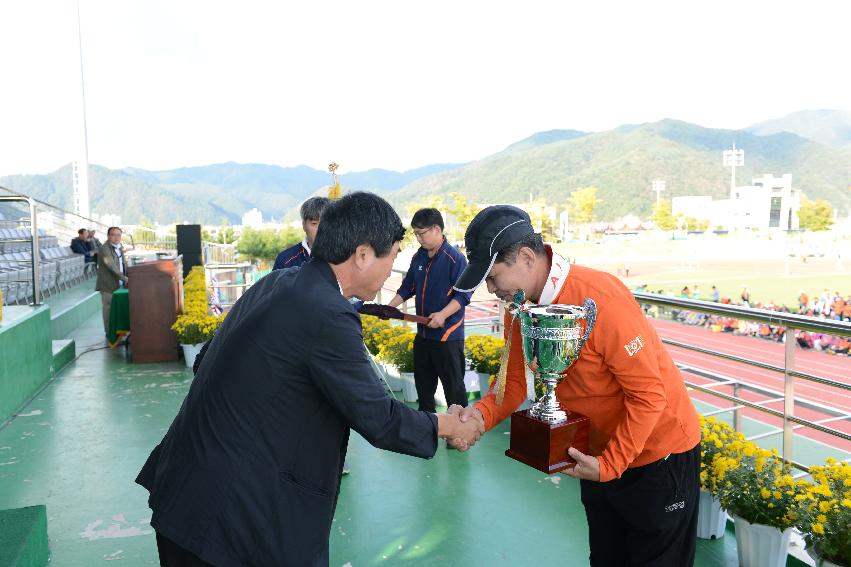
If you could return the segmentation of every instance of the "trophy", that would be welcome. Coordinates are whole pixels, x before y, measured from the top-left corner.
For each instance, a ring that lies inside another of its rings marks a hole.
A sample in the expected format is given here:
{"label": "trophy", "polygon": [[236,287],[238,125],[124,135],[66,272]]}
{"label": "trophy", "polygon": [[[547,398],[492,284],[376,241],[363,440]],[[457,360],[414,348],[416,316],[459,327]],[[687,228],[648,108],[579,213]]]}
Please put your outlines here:
{"label": "trophy", "polygon": [[520,321],[524,357],[535,378],[544,384],[546,392],[530,409],[512,413],[511,421],[510,448],[506,451],[506,455],[545,473],[552,473],[571,468],[577,463],[566,452],[571,446],[584,453],[588,454],[588,434],[589,418],[576,413],[569,413],[562,409],[555,395],[555,388],[563,378],[563,374],[578,358],[596,320],[596,303],[591,299],[586,299],[583,306],[564,305],[558,304],[525,306],[514,304],[513,309],[516,316]]}

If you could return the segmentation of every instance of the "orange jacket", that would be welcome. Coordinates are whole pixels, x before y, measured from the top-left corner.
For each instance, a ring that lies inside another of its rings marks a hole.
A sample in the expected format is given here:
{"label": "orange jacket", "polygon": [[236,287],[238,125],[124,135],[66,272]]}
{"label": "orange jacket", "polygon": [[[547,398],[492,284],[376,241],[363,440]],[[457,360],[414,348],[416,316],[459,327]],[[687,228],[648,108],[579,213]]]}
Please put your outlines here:
{"label": "orange jacket", "polygon": [[[590,417],[590,453],[599,458],[601,482],[619,478],[627,468],[645,465],[672,454],[691,450],[700,440],[699,418],[686,390],[681,374],[629,290],[613,275],[573,264],[553,303],[580,305],[590,296],[596,303],[598,312],[596,324],[576,363],[568,370],[555,392],[564,409]],[[515,321],[509,357],[505,395],[502,405],[498,405],[492,392],[475,404],[484,417],[486,429],[490,429],[517,409],[526,397],[525,361],[523,356],[519,321]],[[506,334],[509,319],[506,315]]]}

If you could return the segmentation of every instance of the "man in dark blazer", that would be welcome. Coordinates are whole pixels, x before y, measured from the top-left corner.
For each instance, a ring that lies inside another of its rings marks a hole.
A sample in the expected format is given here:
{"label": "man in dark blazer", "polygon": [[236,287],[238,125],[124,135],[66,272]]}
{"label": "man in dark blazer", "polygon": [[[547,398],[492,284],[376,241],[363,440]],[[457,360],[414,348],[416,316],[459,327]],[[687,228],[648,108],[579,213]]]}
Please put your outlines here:
{"label": "man in dark blazer", "polygon": [[404,231],[398,216],[382,198],[368,193],[352,193],[328,206],[324,214],[310,261],[298,268],[274,271],[249,289],[235,304],[203,356],[190,391],[162,442],[153,450],[136,481],[149,490],[161,565],[272,566],[327,566],[329,538],[351,426],[375,447],[424,458],[433,457],[439,436],[472,444],[482,435],[480,425],[470,428],[457,417],[416,411],[388,396],[372,369],[362,341],[361,320],[347,298],[373,299],[388,277]]}
{"label": "man in dark blazer", "polygon": [[110,312],[113,293],[121,287],[125,287],[128,282],[126,256],[123,246],[121,245],[122,231],[119,227],[109,227],[108,232],[108,242],[99,249],[97,256],[98,269],[95,290],[100,292],[102,300],[102,312],[104,332],[108,332]]}

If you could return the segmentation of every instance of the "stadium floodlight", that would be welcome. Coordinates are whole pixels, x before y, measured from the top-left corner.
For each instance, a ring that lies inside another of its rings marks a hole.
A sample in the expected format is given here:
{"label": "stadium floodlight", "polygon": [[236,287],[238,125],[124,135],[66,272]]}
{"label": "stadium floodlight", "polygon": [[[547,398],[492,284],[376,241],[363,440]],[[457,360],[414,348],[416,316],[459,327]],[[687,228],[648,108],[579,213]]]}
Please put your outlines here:
{"label": "stadium floodlight", "polygon": [[657,197],[656,198],[656,203],[658,207],[660,199],[660,193],[666,190],[666,182],[661,179],[656,179],[652,181],[652,190],[656,192]]}
{"label": "stadium floodlight", "polygon": [[732,150],[727,150],[723,151],[723,167],[731,167],[731,185],[730,198],[732,201],[735,197],[736,179],[735,169],[744,165],[744,151],[736,148],[734,143]]}

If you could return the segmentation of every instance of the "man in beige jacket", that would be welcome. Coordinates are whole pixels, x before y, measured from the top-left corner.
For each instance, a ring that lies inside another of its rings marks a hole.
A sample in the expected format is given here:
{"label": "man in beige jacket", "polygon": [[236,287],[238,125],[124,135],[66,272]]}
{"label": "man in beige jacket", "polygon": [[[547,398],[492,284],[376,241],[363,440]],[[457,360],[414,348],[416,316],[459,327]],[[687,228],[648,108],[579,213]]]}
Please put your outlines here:
{"label": "man in beige jacket", "polygon": [[101,293],[102,303],[104,332],[108,332],[110,310],[113,293],[121,287],[126,287],[128,281],[126,259],[123,247],[121,246],[122,230],[118,227],[110,227],[107,232],[108,241],[100,247],[97,257],[98,270],[95,290]]}

